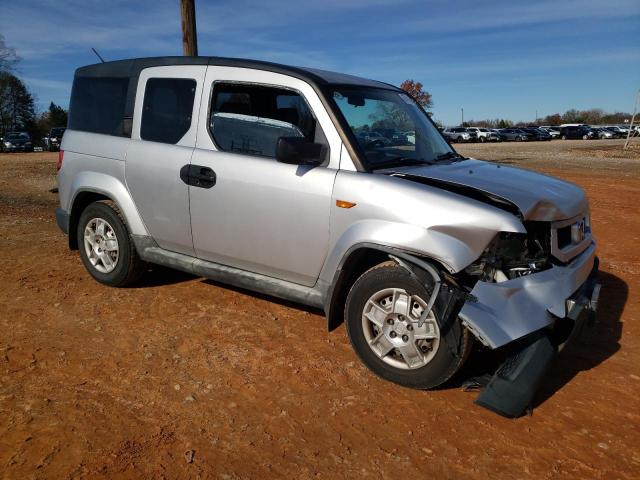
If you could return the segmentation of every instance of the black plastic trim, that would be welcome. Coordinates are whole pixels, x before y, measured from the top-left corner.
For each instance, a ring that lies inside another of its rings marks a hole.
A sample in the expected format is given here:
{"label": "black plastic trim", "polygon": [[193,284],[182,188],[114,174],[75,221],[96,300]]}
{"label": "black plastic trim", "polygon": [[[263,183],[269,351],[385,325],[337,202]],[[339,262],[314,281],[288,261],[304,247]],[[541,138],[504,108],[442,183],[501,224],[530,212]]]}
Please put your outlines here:
{"label": "black plastic trim", "polygon": [[56,221],[58,226],[64,234],[69,234],[70,215],[66,211],[61,208],[56,208],[55,211]]}

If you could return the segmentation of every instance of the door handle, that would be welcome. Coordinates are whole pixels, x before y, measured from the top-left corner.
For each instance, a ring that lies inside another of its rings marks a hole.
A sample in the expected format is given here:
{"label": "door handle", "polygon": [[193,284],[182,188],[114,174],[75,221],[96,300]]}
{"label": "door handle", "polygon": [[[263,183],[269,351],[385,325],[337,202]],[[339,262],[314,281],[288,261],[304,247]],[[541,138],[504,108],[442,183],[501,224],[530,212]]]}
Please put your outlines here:
{"label": "door handle", "polygon": [[183,182],[191,186],[202,188],[212,188],[216,183],[216,174],[211,168],[199,165],[189,164],[182,167],[180,171],[180,177]]}

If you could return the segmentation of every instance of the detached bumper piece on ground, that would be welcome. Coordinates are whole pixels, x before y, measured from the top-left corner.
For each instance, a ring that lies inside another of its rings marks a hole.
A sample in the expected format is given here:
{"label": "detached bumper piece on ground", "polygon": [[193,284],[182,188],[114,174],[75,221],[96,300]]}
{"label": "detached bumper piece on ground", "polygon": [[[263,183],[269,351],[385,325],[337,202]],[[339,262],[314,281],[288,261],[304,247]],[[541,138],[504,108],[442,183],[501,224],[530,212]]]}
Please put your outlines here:
{"label": "detached bumper piece on ground", "polygon": [[[573,324],[568,334],[546,329],[535,332],[525,337],[513,346],[513,351],[498,369],[475,401],[476,404],[508,418],[517,418],[532,410],[535,395],[545,376],[560,350],[570,341],[576,338],[582,331],[585,323],[591,324],[595,319],[600,288],[597,278],[598,265],[597,260],[588,279],[582,286],[567,302],[568,317],[562,320]],[[563,327],[561,331],[568,332]]]}

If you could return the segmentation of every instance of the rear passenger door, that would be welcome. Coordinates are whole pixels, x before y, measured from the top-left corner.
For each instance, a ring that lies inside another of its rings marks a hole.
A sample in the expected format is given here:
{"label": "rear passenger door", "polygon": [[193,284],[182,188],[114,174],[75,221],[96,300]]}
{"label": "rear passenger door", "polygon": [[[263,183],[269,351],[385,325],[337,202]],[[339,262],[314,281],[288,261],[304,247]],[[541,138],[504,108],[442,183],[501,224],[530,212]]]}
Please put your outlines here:
{"label": "rear passenger door", "polygon": [[126,159],[126,182],[148,231],[161,248],[189,255],[194,255],[190,218],[188,186],[180,178],[181,169],[189,164],[195,147],[198,117],[206,66],[182,66],[153,67],[142,70],[138,82],[132,132],[132,138]]}
{"label": "rear passenger door", "polygon": [[[308,286],[314,285],[327,253],[329,241],[329,218],[333,186],[340,159],[341,140],[315,91],[302,80],[271,72],[233,67],[209,66],[199,123],[197,145],[192,161],[193,167],[209,169],[215,173],[215,185],[190,186],[191,217],[196,255],[200,258]],[[311,167],[279,163],[275,158],[275,146],[279,136],[298,136],[327,145],[327,154],[322,166]]]}

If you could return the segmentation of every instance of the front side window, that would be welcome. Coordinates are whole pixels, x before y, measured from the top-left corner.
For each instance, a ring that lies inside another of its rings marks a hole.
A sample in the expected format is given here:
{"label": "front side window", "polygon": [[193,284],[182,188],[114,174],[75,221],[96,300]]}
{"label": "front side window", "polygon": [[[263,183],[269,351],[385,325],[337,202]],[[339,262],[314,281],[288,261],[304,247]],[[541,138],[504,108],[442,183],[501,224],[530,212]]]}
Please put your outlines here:
{"label": "front side window", "polygon": [[277,141],[281,137],[301,137],[313,142],[327,143],[306,101],[298,93],[291,90],[261,85],[218,82],[214,86],[209,122],[210,131],[219,150],[275,158]]}
{"label": "front side window", "polygon": [[140,132],[140,137],[144,140],[163,143],[176,144],[189,130],[191,125],[196,86],[196,81],[192,79],[160,78],[151,78],[146,83]]}

